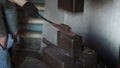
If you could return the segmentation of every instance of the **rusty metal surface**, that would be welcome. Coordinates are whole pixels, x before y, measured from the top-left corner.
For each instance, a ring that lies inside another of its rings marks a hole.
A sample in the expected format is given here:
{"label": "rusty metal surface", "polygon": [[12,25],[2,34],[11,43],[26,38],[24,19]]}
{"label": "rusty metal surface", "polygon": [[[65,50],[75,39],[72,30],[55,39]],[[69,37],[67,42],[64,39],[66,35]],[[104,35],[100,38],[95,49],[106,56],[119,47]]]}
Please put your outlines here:
{"label": "rusty metal surface", "polygon": [[40,53],[36,52],[24,51],[16,51],[16,49],[13,57],[13,60],[15,64],[14,68],[49,68],[49,66],[47,65],[42,61]]}
{"label": "rusty metal surface", "polygon": [[91,49],[87,48],[86,48],[80,53],[80,57],[77,59],[76,63],[80,64],[81,68],[96,68],[97,66],[97,60],[95,51]]}
{"label": "rusty metal surface", "polygon": [[60,31],[58,31],[58,47],[64,50],[66,53],[67,54],[72,57],[79,57],[79,53],[81,48],[82,48],[82,37],[77,35],[71,36],[69,36]]}
{"label": "rusty metal surface", "polygon": [[20,64],[19,68],[49,68],[45,63],[38,59],[33,57],[25,57],[24,61]]}
{"label": "rusty metal surface", "polygon": [[44,62],[48,64],[51,68],[79,68],[79,65],[78,65],[74,63],[74,59],[65,55],[63,51],[59,48],[56,47],[56,46],[50,45],[52,46],[47,46],[47,47],[43,49],[43,58]]}
{"label": "rusty metal surface", "polygon": [[66,10],[70,12],[83,12],[84,6],[84,0],[58,0],[58,8]]}

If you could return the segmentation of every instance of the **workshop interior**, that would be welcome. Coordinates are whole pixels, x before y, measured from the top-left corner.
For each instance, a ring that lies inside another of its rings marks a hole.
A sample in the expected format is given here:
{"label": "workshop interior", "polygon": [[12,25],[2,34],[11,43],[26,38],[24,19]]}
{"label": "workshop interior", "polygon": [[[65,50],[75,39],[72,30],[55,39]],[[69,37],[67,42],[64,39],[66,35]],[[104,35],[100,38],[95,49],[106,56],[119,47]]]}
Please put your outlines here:
{"label": "workshop interior", "polygon": [[[119,9],[120,4],[120,0],[28,0],[36,6],[39,11],[39,14],[43,16],[45,18],[30,18],[26,17],[23,9],[19,6],[14,4],[15,5],[8,6],[11,11],[15,12],[15,16],[12,16],[17,20],[18,34],[20,36],[20,40],[19,44],[15,45],[14,50],[13,58],[13,62],[14,68],[120,68],[120,50],[119,52],[120,44],[120,18],[120,7]],[[53,25],[49,22],[52,22],[57,25]],[[6,0],[0,0],[2,1],[0,2],[4,1]],[[10,12],[8,16],[11,14]]]}

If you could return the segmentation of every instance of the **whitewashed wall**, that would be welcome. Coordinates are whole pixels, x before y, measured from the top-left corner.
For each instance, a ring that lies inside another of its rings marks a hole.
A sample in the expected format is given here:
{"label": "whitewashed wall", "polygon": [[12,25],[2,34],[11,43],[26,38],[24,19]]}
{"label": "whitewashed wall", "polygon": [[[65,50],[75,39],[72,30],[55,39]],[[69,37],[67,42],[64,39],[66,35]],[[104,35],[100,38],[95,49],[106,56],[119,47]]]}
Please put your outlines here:
{"label": "whitewashed wall", "polygon": [[[106,64],[111,65],[110,67],[112,68],[112,65],[115,68],[116,63],[117,63],[119,51],[120,38],[119,34],[120,36],[120,0],[85,0],[85,4],[84,13],[71,14],[71,13],[63,11],[64,10],[59,10],[57,7],[57,0],[47,0],[45,1],[46,7],[45,16],[49,19],[59,24],[60,23],[64,23],[72,27],[72,31],[82,36],[83,36],[84,42],[84,44],[88,44],[87,45],[95,50],[96,50],[97,53],[101,60],[105,62]],[[49,24],[45,23],[45,28],[44,35],[47,39],[55,44],[57,44],[57,30]]]}
{"label": "whitewashed wall", "polygon": [[89,23],[88,42],[90,43],[88,43],[90,47],[95,49],[97,52],[99,56],[104,62],[109,64],[110,66],[111,64],[111,68],[115,68],[114,65],[118,62],[116,62],[118,59],[120,40],[120,35],[119,37],[120,33],[120,0],[86,0],[85,5],[86,5],[85,10],[87,14],[87,19]]}

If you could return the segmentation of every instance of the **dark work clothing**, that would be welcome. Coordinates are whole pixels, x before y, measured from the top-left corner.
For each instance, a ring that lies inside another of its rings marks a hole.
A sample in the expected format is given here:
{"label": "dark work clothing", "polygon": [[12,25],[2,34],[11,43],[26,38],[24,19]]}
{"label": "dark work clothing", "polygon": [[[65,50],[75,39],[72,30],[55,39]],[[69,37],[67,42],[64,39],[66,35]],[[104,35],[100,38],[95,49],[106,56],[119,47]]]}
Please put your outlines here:
{"label": "dark work clothing", "polygon": [[9,5],[9,7],[6,7],[1,4],[0,5],[0,38],[6,36],[7,36],[6,46],[4,49],[0,43],[0,68],[11,68],[10,58],[9,55],[8,50],[12,45],[13,40],[11,34],[9,34],[8,35],[8,31],[6,30],[8,30],[6,26],[7,25],[11,31],[12,34],[12,32],[13,30],[13,32],[16,31],[16,27],[14,30],[14,26],[17,26],[15,25],[16,21],[15,18],[16,18],[14,14],[15,14],[14,9],[11,9]]}
{"label": "dark work clothing", "polygon": [[18,31],[17,24],[17,13],[15,4],[8,2],[10,3],[5,3],[7,4],[3,5],[3,8],[5,19],[7,30],[7,32],[11,33],[9,34],[13,34],[13,33]]}
{"label": "dark work clothing", "polygon": [[28,2],[27,3],[23,5],[23,9],[25,13],[25,16],[29,17],[38,18],[39,17],[39,13],[37,8],[32,4],[32,3]]}
{"label": "dark work clothing", "polygon": [[6,36],[7,34],[7,32],[5,24],[4,16],[1,4],[0,7],[0,38]]}
{"label": "dark work clothing", "polygon": [[8,33],[13,34],[15,32],[17,32],[17,18],[16,14],[17,14],[15,9],[16,9],[14,4],[13,4],[9,3],[11,4],[5,4],[7,5],[0,4],[0,38],[4,36],[7,36]]}

